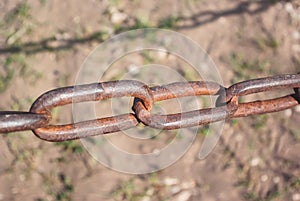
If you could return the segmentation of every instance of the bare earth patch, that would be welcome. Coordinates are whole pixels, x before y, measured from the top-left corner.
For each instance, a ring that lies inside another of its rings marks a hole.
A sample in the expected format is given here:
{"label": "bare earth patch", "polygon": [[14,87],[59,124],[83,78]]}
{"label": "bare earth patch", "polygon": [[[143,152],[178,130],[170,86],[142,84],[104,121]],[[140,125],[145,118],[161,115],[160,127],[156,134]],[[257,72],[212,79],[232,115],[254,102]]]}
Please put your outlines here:
{"label": "bare earth patch", "polygon": [[[128,30],[154,27],[174,30],[187,36],[196,42],[211,56],[217,67],[226,86],[242,80],[272,75],[296,73],[300,71],[300,4],[298,0],[290,1],[262,0],[258,1],[218,0],[152,1],[135,0],[131,1],[107,0],[100,1],[92,0],[85,1],[73,0],[60,1],[7,0],[0,2],[0,110],[29,110],[31,104],[39,95],[51,89],[74,84],[78,72],[84,60],[95,47],[107,39]],[[277,113],[226,121],[219,143],[205,161],[197,158],[200,146],[203,141],[205,129],[202,128],[188,152],[174,164],[158,172],[141,175],[133,175],[116,172],[98,163],[84,148],[79,141],[60,143],[51,143],[42,141],[29,132],[24,132],[0,135],[0,200],[33,200],[37,201],[56,200],[179,200],[204,200],[208,201],[229,200],[261,201],[300,200],[300,124],[300,106],[293,109]],[[198,79],[178,61],[164,55],[149,52],[145,54],[137,54],[129,59],[116,62],[111,71],[107,73],[107,81],[118,78],[135,65],[144,65],[155,61],[165,65],[173,66],[188,80]],[[112,138],[120,147],[147,153],[167,142],[170,136],[166,135],[151,139],[149,144],[145,143],[135,147],[128,146],[126,138],[113,133]],[[71,107],[63,107],[53,112],[55,122],[65,123],[72,121]],[[105,110],[106,105],[100,104],[99,108]],[[264,98],[264,94],[258,94],[257,98]],[[158,82],[153,75],[153,82]]]}

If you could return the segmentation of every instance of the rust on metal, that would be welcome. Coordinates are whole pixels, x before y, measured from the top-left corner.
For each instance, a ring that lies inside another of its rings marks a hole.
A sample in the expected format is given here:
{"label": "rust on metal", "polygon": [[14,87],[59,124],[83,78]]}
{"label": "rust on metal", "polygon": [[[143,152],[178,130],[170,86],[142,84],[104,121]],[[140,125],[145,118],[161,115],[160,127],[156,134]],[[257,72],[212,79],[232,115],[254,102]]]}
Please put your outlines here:
{"label": "rust on metal", "polygon": [[[72,140],[102,134],[106,134],[121,131],[135,127],[139,122],[151,127],[166,130],[197,126],[227,119],[256,115],[280,111],[294,107],[300,103],[300,74],[288,74],[249,80],[234,84],[228,88],[226,88],[214,82],[197,81],[189,82],[179,82],[158,86],[150,87],[142,82],[131,80],[124,80],[90,84],[73,86],[55,89],[47,92],[40,96],[33,104],[29,112],[24,112],[4,111],[0,112],[0,133],[4,133],[18,131],[31,130],[41,139],[49,141],[61,141]],[[124,97],[122,96],[135,97],[132,108],[134,112],[125,114],[63,125],[52,125],[49,123],[51,119],[51,109],[56,107],[74,103],[103,100],[111,98]],[[192,111],[173,114],[160,115],[151,113],[151,108],[155,102],[171,99],[190,96],[201,96],[203,95],[212,95],[218,97],[216,107],[196,110]],[[266,100],[259,100],[243,103],[238,102],[239,97],[255,93],[272,91],[281,89],[294,89],[295,93],[282,97]]]}
{"label": "rust on metal", "polygon": [[233,104],[229,104],[228,106],[224,106],[213,108],[204,109],[181,113],[172,114],[164,115],[152,114],[146,110],[141,101],[137,101],[133,107],[139,120],[144,123],[144,124],[153,128],[161,129],[166,130],[170,130],[189,127],[197,126],[206,124],[226,119],[238,108]]}
{"label": "rust on metal", "polygon": [[[231,115],[231,118],[244,117],[252,115],[256,115],[268,113],[276,112],[288,109],[294,107],[299,104],[299,96],[300,78],[300,74],[288,74],[286,75],[280,75],[269,77],[254,79],[237,83],[231,86],[225,90],[226,92],[220,96],[218,101],[222,100],[226,102],[235,97],[247,95],[261,92],[272,91],[282,89],[294,89],[296,93],[287,96],[266,100],[262,100],[254,101],[246,103],[238,103],[238,109],[235,113]],[[226,94],[226,98],[224,100],[224,94]]]}
{"label": "rust on metal", "polygon": [[80,122],[72,124],[62,125],[50,125],[45,127],[34,129],[34,133],[41,139],[48,141],[56,142],[69,140],[73,140],[97,135],[102,134],[106,134],[128,129],[134,127],[139,123],[133,114],[124,114],[114,117],[109,117],[93,120]]}
{"label": "rust on metal", "polygon": [[164,85],[160,86],[155,86],[150,88],[153,95],[153,100],[155,101],[159,101],[177,98],[190,96],[209,95],[215,95],[219,93],[223,88],[222,86],[214,82],[208,82],[194,81],[192,82],[178,82]]}
{"label": "rust on metal", "polygon": [[237,110],[232,116],[231,114],[231,118],[244,117],[252,115],[256,115],[281,111],[284,110],[294,107],[299,104],[299,100],[296,99],[294,95],[289,95],[284,97],[268,100],[262,100],[246,103],[239,103],[239,105]]}
{"label": "rust on metal", "polygon": [[31,113],[29,112],[19,112],[7,111],[5,112],[0,112],[0,133],[5,133],[18,131],[31,130],[41,127],[42,127],[48,124],[50,120],[50,118],[48,115]]}
{"label": "rust on metal", "polygon": [[233,85],[226,89],[226,97],[225,102],[229,101],[233,96],[240,96],[257,93],[261,92],[270,91],[289,88],[291,89],[300,87],[300,74],[289,74],[287,75],[280,75],[271,77],[259,78],[241,82]]}
{"label": "rust on metal", "polygon": [[59,106],[75,103],[91,101],[95,101],[112,98],[127,96],[132,96],[137,97],[143,100],[146,108],[151,109],[153,100],[149,92],[150,90],[148,86],[138,81],[128,80],[121,80],[119,81],[114,81],[108,82],[87,84],[60,88],[49,91],[41,95],[33,104],[30,111],[36,113],[49,113],[52,108]]}
{"label": "rust on metal", "polygon": [[[117,81],[74,86],[61,88],[47,92],[39,97],[32,106],[30,112],[50,114],[50,110],[55,107],[73,103],[101,100],[111,98],[127,96],[137,97],[143,100],[144,105],[147,109],[151,109],[153,100],[148,86],[140,82],[131,80],[123,80]],[[39,138],[50,141],[60,141],[77,139],[79,138],[114,132],[131,128],[137,125],[138,123],[134,115],[130,114],[125,114],[112,117],[104,118],[71,124],[63,125],[49,125],[42,128],[34,129],[33,131]]]}
{"label": "rust on metal", "polygon": [[[196,126],[226,119],[237,109],[236,101],[232,101],[231,103],[224,106],[213,108],[204,109],[181,113],[164,115],[152,114],[144,107],[141,99],[135,99],[133,109],[138,119],[146,125],[151,127],[165,130],[169,130],[188,127]],[[210,95],[215,95],[220,93],[224,88],[216,83],[208,82],[194,81],[196,82],[191,82],[173,83],[168,85],[158,86],[150,88],[153,94],[154,101],[158,101],[172,99],[176,98],[189,96]]]}

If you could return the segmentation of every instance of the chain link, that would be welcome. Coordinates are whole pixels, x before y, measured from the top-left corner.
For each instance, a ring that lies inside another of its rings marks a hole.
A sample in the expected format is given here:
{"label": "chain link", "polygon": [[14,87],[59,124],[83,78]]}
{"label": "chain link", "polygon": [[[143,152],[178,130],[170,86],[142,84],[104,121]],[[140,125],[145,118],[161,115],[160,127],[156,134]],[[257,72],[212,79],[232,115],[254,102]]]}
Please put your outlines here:
{"label": "chain link", "polygon": [[[73,86],[55,89],[47,92],[40,96],[33,104],[29,112],[9,111],[4,111],[0,112],[0,133],[4,133],[28,130],[32,130],[38,138],[48,141],[60,141],[73,140],[85,137],[116,132],[132,128],[136,126],[140,123],[153,128],[168,130],[202,125],[227,119],[275,112],[294,107],[300,103],[300,74],[290,74],[254,79],[240,82],[226,88],[214,82],[199,81],[187,82],[180,82],[151,87],[141,82],[132,80],[124,80]],[[135,97],[132,108],[134,113],[123,114],[115,116],[62,125],[54,125],[50,124],[51,118],[51,110],[56,107],[74,103],[103,100],[112,98],[125,97]],[[196,110],[187,112],[166,115],[152,114],[151,110],[155,102],[189,96],[201,96],[203,95],[210,95],[217,96],[216,107]],[[286,96],[267,100],[260,100],[244,103],[239,103],[239,97],[257,93],[282,89],[293,89],[294,93]]]}

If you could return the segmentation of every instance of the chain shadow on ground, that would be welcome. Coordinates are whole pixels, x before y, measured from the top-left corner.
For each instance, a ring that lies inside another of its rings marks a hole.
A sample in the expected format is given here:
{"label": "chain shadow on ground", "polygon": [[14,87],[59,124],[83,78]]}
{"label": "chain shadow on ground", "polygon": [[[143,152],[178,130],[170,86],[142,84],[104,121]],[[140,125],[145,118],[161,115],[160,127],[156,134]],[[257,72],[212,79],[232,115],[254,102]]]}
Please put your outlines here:
{"label": "chain shadow on ground", "polygon": [[[229,17],[227,16],[246,14],[251,15],[255,15],[266,11],[272,6],[276,3],[280,1],[277,0],[263,0],[259,1],[247,1],[237,4],[237,6],[231,9],[218,11],[219,12],[209,10],[198,13],[193,15],[189,17],[182,17],[178,20],[183,21],[191,21],[192,23],[187,25],[183,25],[177,28],[182,29],[190,29],[198,26],[202,26],[208,23],[210,23],[217,20],[221,17]],[[250,7],[254,4],[258,5],[257,6],[257,7],[253,9]],[[282,2],[291,2],[294,0],[286,0]]]}
{"label": "chain shadow on ground", "polygon": [[[141,24],[139,20],[135,18],[133,19],[136,24],[127,26],[129,25],[122,26],[115,30],[115,34],[125,31],[142,28],[166,28],[178,30],[183,29],[190,29],[210,23],[215,21],[221,17],[227,17],[233,15],[238,15],[245,14],[254,15],[265,11],[275,4],[279,0],[264,0],[260,1],[251,1],[241,2],[235,7],[231,9],[218,11],[218,12],[210,10],[200,12],[188,17],[179,17],[174,22],[191,22],[190,24],[186,24],[179,26],[169,21],[173,19],[169,17],[160,20],[156,26],[150,26],[145,24]],[[106,33],[102,31],[98,31],[86,36],[81,38],[63,39],[58,40],[56,37],[51,37],[45,38],[35,42],[28,42],[17,44],[12,45],[5,47],[0,47],[0,54],[19,53],[29,54],[33,54],[41,52],[52,52],[56,51],[72,49],[75,45],[87,43],[96,41],[100,42],[104,41],[103,37]],[[254,4],[258,5],[256,9],[252,10],[249,7]],[[294,0],[286,0],[283,2],[291,2]]]}

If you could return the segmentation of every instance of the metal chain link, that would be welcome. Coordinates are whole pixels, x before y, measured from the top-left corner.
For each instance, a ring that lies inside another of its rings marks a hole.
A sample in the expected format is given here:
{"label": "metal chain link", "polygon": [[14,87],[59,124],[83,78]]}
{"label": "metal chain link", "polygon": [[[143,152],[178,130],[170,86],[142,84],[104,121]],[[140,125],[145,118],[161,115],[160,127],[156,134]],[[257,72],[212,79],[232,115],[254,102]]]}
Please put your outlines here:
{"label": "metal chain link", "polygon": [[[0,111],[0,133],[4,133],[28,130],[32,130],[38,138],[48,141],[61,141],[72,140],[102,134],[106,134],[128,129],[136,126],[140,123],[153,128],[166,130],[177,129],[202,125],[227,119],[275,112],[294,107],[300,103],[300,74],[290,74],[254,79],[240,82],[226,88],[214,82],[201,81],[185,82],[178,82],[165,85],[150,87],[142,82],[131,80],[124,80],[73,86],[55,89],[47,92],[40,96],[33,104],[29,112]],[[70,124],[62,125],[54,125],[50,124],[51,118],[51,109],[56,107],[74,103],[103,100],[112,98],[125,97],[123,96],[134,97],[134,102],[132,108],[134,113],[125,114]],[[216,103],[216,107],[203,109],[180,113],[163,115],[156,114],[152,114],[151,110],[155,102],[177,98],[191,96],[200,96],[203,95],[209,95],[218,96]],[[244,103],[238,102],[238,97],[256,93],[282,89],[293,89],[294,93],[286,96],[267,100],[260,100]]]}

